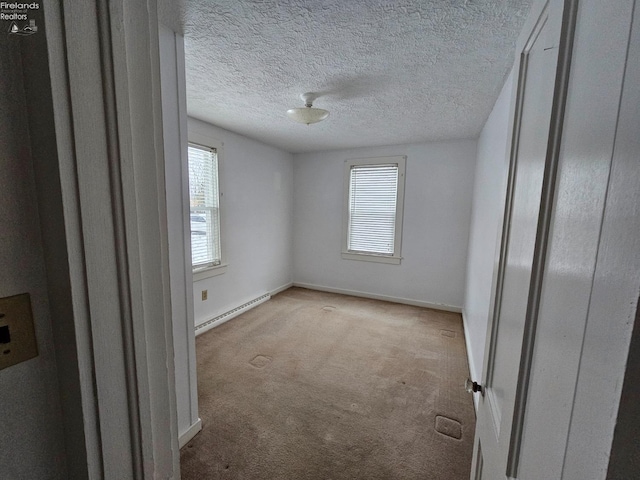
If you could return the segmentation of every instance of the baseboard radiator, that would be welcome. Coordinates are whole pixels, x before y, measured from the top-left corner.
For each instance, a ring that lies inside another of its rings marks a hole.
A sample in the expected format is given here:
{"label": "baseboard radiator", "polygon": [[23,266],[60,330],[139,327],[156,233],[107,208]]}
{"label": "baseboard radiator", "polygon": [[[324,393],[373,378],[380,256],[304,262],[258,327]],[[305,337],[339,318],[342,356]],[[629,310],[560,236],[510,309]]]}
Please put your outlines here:
{"label": "baseboard radiator", "polygon": [[271,294],[265,294],[241,305],[229,311],[215,317],[195,327],[195,334],[197,336],[245,312],[267,301],[271,298]]}

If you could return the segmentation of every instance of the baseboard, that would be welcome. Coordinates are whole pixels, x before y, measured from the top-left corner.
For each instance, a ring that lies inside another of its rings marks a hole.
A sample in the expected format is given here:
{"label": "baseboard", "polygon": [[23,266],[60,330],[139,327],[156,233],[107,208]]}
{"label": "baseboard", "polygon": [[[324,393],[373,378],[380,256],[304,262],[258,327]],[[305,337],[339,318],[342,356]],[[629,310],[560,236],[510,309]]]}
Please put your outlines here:
{"label": "baseboard", "polygon": [[271,294],[265,294],[230,310],[214,317],[200,324],[196,325],[195,330],[195,335],[198,336],[215,327],[220,325],[265,302],[271,298]]}
{"label": "baseboard", "polygon": [[199,417],[196,422],[192,425],[183,433],[179,437],[179,449],[183,448],[186,444],[194,438],[196,434],[202,430],[202,422]]}
{"label": "baseboard", "polygon": [[272,291],[271,292],[271,296],[273,296],[286,290],[292,287],[293,286],[293,282],[290,282],[286,284],[279,287]]}
{"label": "baseboard", "polygon": [[[475,381],[480,382],[481,380],[477,375],[470,342],[470,338],[467,319],[464,308],[463,307],[461,314],[462,314],[464,333],[467,357],[469,370],[470,374],[470,378]],[[477,414],[479,404],[479,400],[478,395],[473,394],[473,397],[475,409]]]}
{"label": "baseboard", "polygon": [[379,300],[433,309],[457,313],[461,313],[462,308],[448,305],[403,298],[357,291],[304,283],[294,282],[292,286],[327,292]]}

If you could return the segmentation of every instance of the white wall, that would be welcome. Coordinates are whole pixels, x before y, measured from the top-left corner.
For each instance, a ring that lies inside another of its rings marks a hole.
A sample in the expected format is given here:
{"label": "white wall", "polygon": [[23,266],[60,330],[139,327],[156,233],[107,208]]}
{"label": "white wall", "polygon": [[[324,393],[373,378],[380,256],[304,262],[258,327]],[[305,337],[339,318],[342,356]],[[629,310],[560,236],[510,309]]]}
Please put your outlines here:
{"label": "white wall", "polygon": [[0,222],[0,297],[30,292],[39,356],[0,371],[0,405],[2,409],[0,432],[0,478],[32,478],[62,479],[67,477],[62,418],[47,291],[45,270],[30,144],[30,135],[27,114],[27,103],[23,84],[20,37],[0,35],[0,75],[2,79],[3,91],[0,99]]}
{"label": "white wall", "polygon": [[198,415],[194,320],[192,275],[186,267],[190,262],[188,191],[187,148],[187,129],[184,54],[184,38],[161,24],[159,30],[160,66],[161,70],[165,174],[170,277],[174,356],[178,434],[182,445],[201,429]]}
{"label": "white wall", "polygon": [[514,76],[512,72],[508,77],[496,102],[481,132],[478,142],[475,176],[473,191],[473,205],[467,262],[467,272],[463,314],[471,377],[476,381],[481,382],[486,335],[491,297],[492,281],[497,248],[502,220],[509,160],[507,149],[509,134],[509,118]]}
{"label": "white wall", "polygon": [[[188,125],[189,131],[223,143],[219,173],[221,197],[221,236],[223,260],[228,266],[224,274],[194,282],[195,324],[200,324],[264,294],[290,284],[292,276],[292,192],[293,178],[292,155],[276,148],[189,117]],[[208,289],[208,300],[202,301],[201,292]]]}
{"label": "white wall", "polygon": [[[294,283],[317,286],[407,300],[420,304],[429,304],[459,310],[463,302],[467,250],[476,148],[474,139],[445,142],[354,149],[294,155]],[[343,213],[344,160],[348,159],[387,156],[407,155],[402,250],[402,264],[394,265],[341,259]]]}

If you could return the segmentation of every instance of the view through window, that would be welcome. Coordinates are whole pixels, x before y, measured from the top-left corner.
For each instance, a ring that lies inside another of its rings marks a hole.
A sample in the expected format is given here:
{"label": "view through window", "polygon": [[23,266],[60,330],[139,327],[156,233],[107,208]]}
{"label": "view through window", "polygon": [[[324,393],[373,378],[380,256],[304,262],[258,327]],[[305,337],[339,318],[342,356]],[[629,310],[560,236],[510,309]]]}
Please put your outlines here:
{"label": "view through window", "polygon": [[188,148],[191,241],[192,253],[192,265],[194,272],[216,266],[221,264],[220,225],[220,219],[218,173],[218,159],[216,149],[190,143]]}

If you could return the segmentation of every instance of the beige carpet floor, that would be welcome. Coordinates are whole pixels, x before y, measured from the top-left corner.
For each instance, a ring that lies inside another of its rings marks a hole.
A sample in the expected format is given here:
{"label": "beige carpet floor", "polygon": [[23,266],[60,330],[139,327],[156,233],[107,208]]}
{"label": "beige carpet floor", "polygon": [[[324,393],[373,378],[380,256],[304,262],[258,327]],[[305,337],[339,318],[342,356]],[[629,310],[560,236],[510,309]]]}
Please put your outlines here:
{"label": "beige carpet floor", "polygon": [[376,479],[465,480],[469,479],[475,420],[472,398],[462,387],[468,374],[462,323],[459,314],[296,288],[291,288],[252,310],[196,338],[200,418],[204,428],[181,452],[182,479],[275,479],[298,480]]}

